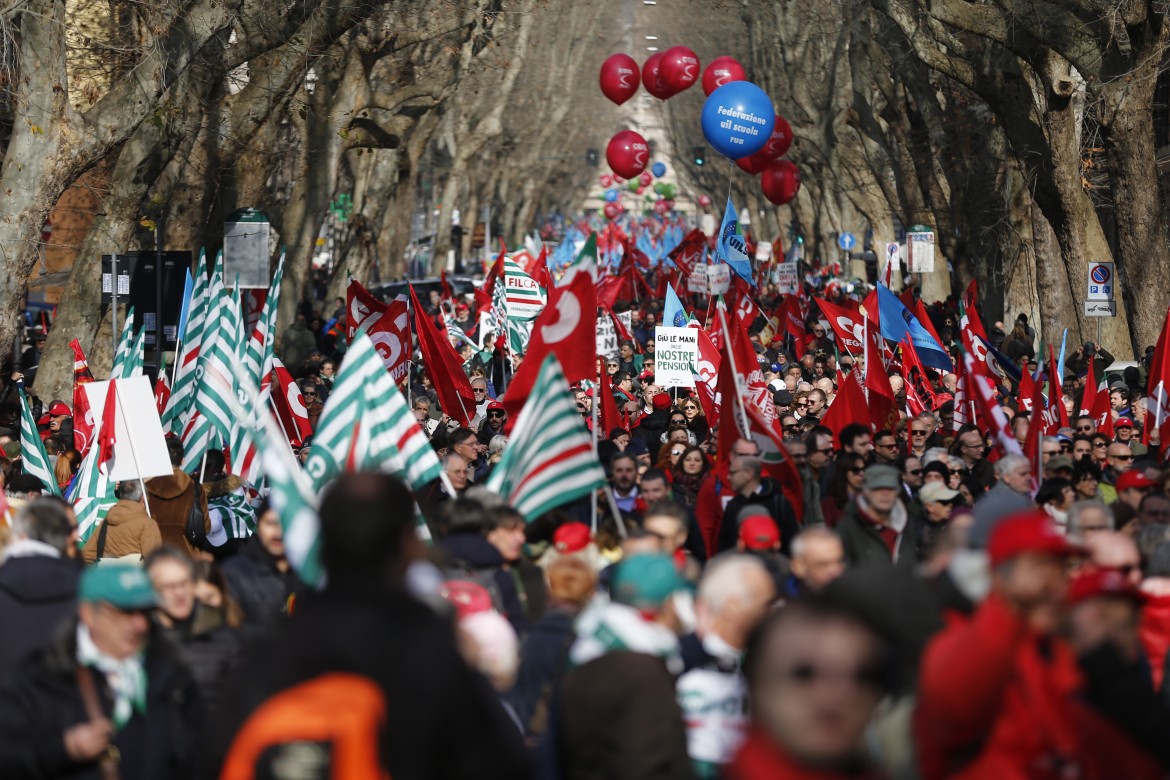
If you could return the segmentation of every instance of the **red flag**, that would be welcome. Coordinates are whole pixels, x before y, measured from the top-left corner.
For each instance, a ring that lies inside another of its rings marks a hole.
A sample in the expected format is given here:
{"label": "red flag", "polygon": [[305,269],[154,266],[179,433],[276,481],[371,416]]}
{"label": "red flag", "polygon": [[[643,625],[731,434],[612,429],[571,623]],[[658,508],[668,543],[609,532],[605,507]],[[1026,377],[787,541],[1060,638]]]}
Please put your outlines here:
{"label": "red flag", "polygon": [[[1043,414],[1044,400],[1041,391],[1041,383],[1032,380],[1029,372],[1025,366],[1022,375],[1023,379],[1020,385],[1020,398],[1022,406],[1025,402],[1031,410],[1029,417],[1029,426],[1023,447],[1023,453],[1032,465],[1034,482],[1038,482],[1043,477],[1041,437],[1043,433],[1045,423]],[[1025,397],[1025,387],[1029,393]]]}
{"label": "red flag", "polygon": [[792,507],[798,522],[803,523],[804,509],[802,482],[797,465],[783,443],[783,433],[778,419],[774,418],[771,422],[766,421],[760,412],[751,404],[745,404],[751,438],[755,441],[761,452],[762,473],[775,481]]}
{"label": "red flag", "polygon": [[751,325],[762,312],[751,296],[751,289],[747,282],[736,274],[733,278],[730,297],[735,301],[732,308],[735,314],[735,318],[746,327]]}
{"label": "red flag", "polygon": [[632,301],[637,301],[643,298],[653,298],[653,293],[640,272],[631,266],[615,275],[607,277],[598,281],[596,293],[597,300],[612,308],[619,300]]}
{"label": "red flag", "polygon": [[476,404],[469,380],[462,368],[462,361],[448,340],[442,335],[421,306],[411,285],[410,294],[414,312],[420,350],[443,411],[462,426],[468,426],[476,413]]}
{"label": "red flag", "polygon": [[1090,358],[1087,362],[1087,368],[1085,382],[1079,409],[1078,410],[1078,416],[1083,416],[1087,415],[1092,416],[1094,412],[1099,389],[1095,377],[1095,361]]}
{"label": "red flag", "polygon": [[914,316],[939,345],[943,345],[943,341],[939,336],[921,300],[917,299],[913,307],[907,307]]}
{"label": "red flag", "polygon": [[870,413],[869,418],[876,430],[894,430],[898,419],[894,396],[887,371],[881,360],[881,349],[878,344],[877,337],[871,327],[866,334],[866,348],[864,352],[865,372],[865,380],[868,405]]}
{"label": "red flag", "polygon": [[[1114,435],[1114,423],[1109,398],[1108,388],[1104,383],[1098,384],[1095,377],[1095,368],[1093,360],[1089,360],[1084,395],[1081,406],[1088,411],[1083,410],[1079,413],[1092,416],[1096,424],[1096,431],[1100,432],[1112,439]],[[1091,397],[1091,403],[1084,402]],[[1147,431],[1149,426],[1145,426]]]}
{"label": "red flag", "polygon": [[602,430],[598,432],[598,438],[608,438],[610,432],[616,428],[629,429],[628,417],[623,418],[617,406],[612,390],[612,385],[609,375],[603,371],[595,392],[594,403],[599,405],[599,423]]}
{"label": "red flag", "polygon": [[614,313],[610,307],[604,304],[600,304],[599,308],[601,308],[604,314],[609,317],[613,324],[619,344],[626,341],[631,342],[634,346],[635,352],[640,353],[644,351],[641,345],[629,332],[620,318]]}
{"label": "red flag", "polygon": [[114,458],[116,439],[116,380],[110,380],[104,404],[101,427],[99,431],[97,441],[99,448],[99,467],[105,474],[109,474],[106,464],[112,462]]}
{"label": "red flag", "polygon": [[1156,427],[1159,431],[1159,441],[1158,448],[1160,461],[1164,456],[1170,441],[1170,355],[1167,354],[1170,349],[1170,311],[1168,311],[1154,354],[1148,378],[1147,418],[1143,430],[1143,440],[1148,446],[1150,430]]}
{"label": "red flag", "polygon": [[394,381],[400,388],[404,388],[409,378],[409,369],[412,347],[409,313],[406,298],[400,295],[388,305],[385,312],[368,320],[365,327],[368,335]]}
{"label": "red flag", "polygon": [[93,414],[86,394],[81,386],[94,380],[83,351],[77,339],[73,339],[70,344],[74,354],[73,418],[74,440],[74,446],[84,457],[93,441],[94,421]]}
{"label": "red flag", "polygon": [[688,233],[682,240],[667,256],[685,276],[689,277],[697,264],[701,261],[704,248],[708,238],[697,228]]}
{"label": "red flag", "polygon": [[856,358],[865,349],[862,340],[865,329],[862,316],[859,311],[852,311],[819,298],[813,298],[832,327],[838,343],[847,352]]}
{"label": "red flag", "polygon": [[542,242],[539,256],[530,264],[526,272],[537,284],[547,290],[555,286],[547,265],[547,245]]}
{"label": "red flag", "polygon": [[721,463],[729,463],[733,444],[740,439],[748,437],[750,432],[746,418],[746,403],[739,394],[733,362],[730,357],[730,345],[727,345],[721,355],[717,380],[718,394],[713,401],[717,407],[718,453],[717,460]]}
{"label": "red flag", "polygon": [[154,394],[158,411],[161,416],[169,399],[171,392],[166,378],[165,371],[159,373],[156,384]]}
{"label": "red flag", "polygon": [[387,306],[371,294],[355,279],[351,277],[348,282],[346,291],[347,301],[347,339],[352,340],[358,329],[362,325],[369,319],[379,317],[387,310]]}
{"label": "red flag", "polygon": [[273,406],[282,429],[293,447],[301,447],[306,439],[311,436],[313,431],[300,388],[282,362],[275,358],[272,373],[272,386],[274,390],[271,395]]}
{"label": "red flag", "polygon": [[549,353],[557,354],[569,384],[596,377],[596,354],[597,305],[593,281],[585,274],[576,274],[568,286],[550,288],[548,303],[534,322],[527,353],[509,384],[502,400],[508,413],[507,422],[509,428],[515,422],[535,382],[542,363]]}
{"label": "red flag", "polygon": [[715,398],[718,391],[717,384],[719,369],[721,362],[720,354],[706,331],[697,328],[698,353],[697,372],[695,376],[695,383],[696,391],[705,414],[709,420],[717,420],[718,412],[715,402]]}
{"label": "red flag", "polygon": [[993,436],[997,449],[1001,455],[1013,454],[1018,455],[1022,454],[1020,447],[1012,434],[1002,409],[996,401],[993,386],[988,378],[977,376],[974,366],[975,357],[969,352],[964,355],[965,367],[973,389],[974,402],[978,410],[980,418]]}
{"label": "red flag", "polygon": [[860,421],[867,421],[871,418],[864,393],[857,379],[858,372],[854,370],[845,375],[839,385],[837,393],[820,423],[833,431],[836,447],[841,448],[839,433],[846,425]]}
{"label": "red flag", "polygon": [[738,374],[737,380],[742,396],[762,414],[769,426],[776,416],[774,405],[772,401],[772,390],[768,386],[755,351],[748,336],[745,323],[733,321],[729,326],[732,332],[731,344],[735,357],[735,368]]}
{"label": "red flag", "polygon": [[783,324],[784,332],[792,338],[795,356],[798,360],[803,357],[806,352],[804,320],[800,310],[800,301],[796,296],[785,295],[777,314]]}
{"label": "red flag", "polygon": [[1049,345],[1049,362],[1048,367],[1049,375],[1048,379],[1049,383],[1048,406],[1045,415],[1045,434],[1055,436],[1060,428],[1069,426],[1068,412],[1063,402],[1063,395],[1060,376],[1058,376],[1057,365],[1052,345]]}
{"label": "red flag", "polygon": [[914,391],[923,407],[933,411],[938,405],[936,396],[928,375],[918,356],[911,339],[907,337],[901,344],[904,373],[907,388],[913,387]]}

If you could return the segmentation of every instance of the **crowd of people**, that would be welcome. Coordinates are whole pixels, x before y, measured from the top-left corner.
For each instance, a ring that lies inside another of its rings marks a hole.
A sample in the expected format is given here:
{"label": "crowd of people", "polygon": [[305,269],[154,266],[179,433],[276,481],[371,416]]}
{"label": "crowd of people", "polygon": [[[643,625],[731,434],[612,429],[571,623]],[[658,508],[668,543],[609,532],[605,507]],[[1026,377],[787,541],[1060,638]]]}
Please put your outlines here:
{"label": "crowd of people", "polygon": [[[662,307],[655,301],[629,306],[631,326],[615,354],[601,356],[599,379],[570,389],[583,426],[597,428],[595,406],[611,393],[623,424],[593,433],[608,485],[530,521],[483,486],[508,445],[507,362],[464,353],[477,408],[467,427],[445,415],[423,365],[412,370],[409,405],[443,465],[444,478],[412,487],[391,475],[347,473],[326,487],[319,508],[324,588],[307,588],[288,559],[281,516],[211,453],[198,474],[182,471],[182,446],[171,441],[172,475],[124,483],[102,527],[79,546],[72,508],[21,469],[18,410],[0,404],[0,471],[7,497],[0,584],[0,778],[366,777],[600,778],[1154,778],[1170,774],[1170,479],[1154,442],[1144,446],[1146,365],[1128,369],[1111,384],[1110,435],[1088,414],[1040,441],[1037,461],[1003,452],[988,430],[955,421],[955,375],[929,371],[937,408],[909,413],[906,377],[891,373],[898,422],[880,430],[862,420],[826,427],[842,377],[864,367],[835,343],[831,327],[811,313],[799,348],[754,323],[751,338],[799,485],[780,483],[755,438],[724,440],[694,391],[655,384],[653,335]],[[345,311],[301,312],[276,348],[298,381],[311,423],[319,416],[345,354]],[[62,487],[76,474],[68,404],[33,402],[42,437]],[[1089,342],[1067,357],[1062,400],[1078,411],[1089,365],[1100,379],[1113,359]],[[1025,371],[1035,370],[1036,338],[1024,317],[989,331],[993,345]],[[1021,446],[1036,421],[1006,378],[997,398]],[[958,318],[952,301],[928,309],[943,346],[957,358]],[[473,340],[478,321],[471,296],[446,312]],[[416,504],[434,543],[417,533]]]}

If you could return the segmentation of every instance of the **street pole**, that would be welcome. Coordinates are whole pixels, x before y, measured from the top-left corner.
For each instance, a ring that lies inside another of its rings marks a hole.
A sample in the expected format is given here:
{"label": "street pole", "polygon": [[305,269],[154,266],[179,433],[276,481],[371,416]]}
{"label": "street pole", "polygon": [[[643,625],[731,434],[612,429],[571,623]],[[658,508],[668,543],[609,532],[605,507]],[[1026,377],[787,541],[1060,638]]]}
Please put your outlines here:
{"label": "street pole", "polygon": [[113,353],[116,357],[119,340],[117,316],[118,294],[117,254],[116,251],[111,254],[111,312]]}

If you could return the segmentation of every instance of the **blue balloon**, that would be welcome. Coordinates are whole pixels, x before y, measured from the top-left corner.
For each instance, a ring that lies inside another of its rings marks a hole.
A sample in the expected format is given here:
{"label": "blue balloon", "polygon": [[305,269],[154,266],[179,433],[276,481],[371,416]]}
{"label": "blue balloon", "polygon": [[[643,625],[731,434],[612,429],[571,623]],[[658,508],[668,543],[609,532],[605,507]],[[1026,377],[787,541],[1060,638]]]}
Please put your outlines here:
{"label": "blue balloon", "polygon": [[617,202],[619,195],[617,189],[612,188],[605,191],[604,197],[607,202]]}
{"label": "blue balloon", "polygon": [[660,178],[665,175],[667,169],[664,163],[660,162],[655,162],[652,167],[651,170],[654,176]]}
{"label": "blue balloon", "polygon": [[752,154],[764,148],[771,137],[775,120],[775,113],[772,101],[761,88],[751,82],[739,81],[728,83],[712,92],[704,104],[701,119],[702,130],[706,139],[717,152],[732,159],[738,159]]}

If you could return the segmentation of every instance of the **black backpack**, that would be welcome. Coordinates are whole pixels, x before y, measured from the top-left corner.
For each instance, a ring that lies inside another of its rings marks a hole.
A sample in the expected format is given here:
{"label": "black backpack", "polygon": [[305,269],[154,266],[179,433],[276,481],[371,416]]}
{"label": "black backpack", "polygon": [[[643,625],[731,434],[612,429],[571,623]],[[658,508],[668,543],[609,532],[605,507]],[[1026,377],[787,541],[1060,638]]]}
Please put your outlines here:
{"label": "black backpack", "polygon": [[202,511],[200,501],[201,484],[192,476],[193,502],[187,517],[184,530],[184,537],[191,546],[198,550],[206,552],[213,552],[213,547],[207,538],[205,516]]}

